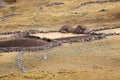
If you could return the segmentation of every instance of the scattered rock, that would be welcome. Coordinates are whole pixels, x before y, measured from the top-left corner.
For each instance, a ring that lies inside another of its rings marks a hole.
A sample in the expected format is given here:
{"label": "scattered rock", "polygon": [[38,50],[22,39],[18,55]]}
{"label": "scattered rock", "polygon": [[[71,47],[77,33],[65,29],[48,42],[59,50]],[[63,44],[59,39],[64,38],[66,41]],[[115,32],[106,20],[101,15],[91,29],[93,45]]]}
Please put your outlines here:
{"label": "scattered rock", "polygon": [[48,7],[56,5],[61,5],[65,3],[63,2],[54,2],[56,3],[47,4],[46,7]]}
{"label": "scattered rock", "polygon": [[120,1],[120,0],[98,0],[96,1],[92,1],[81,3],[81,4],[76,6],[74,9],[81,8],[79,7],[84,6],[92,4],[102,4],[108,2],[115,2]]}
{"label": "scattered rock", "polygon": [[0,18],[2,21],[8,20],[8,19],[13,17],[16,16],[20,15],[22,14],[18,14],[10,13],[12,14],[5,15],[1,17]]}
{"label": "scattered rock", "polygon": [[44,54],[43,57],[44,60],[47,60],[48,58],[46,54]]}
{"label": "scattered rock", "polygon": [[58,5],[64,4],[64,2],[56,2],[53,4]]}

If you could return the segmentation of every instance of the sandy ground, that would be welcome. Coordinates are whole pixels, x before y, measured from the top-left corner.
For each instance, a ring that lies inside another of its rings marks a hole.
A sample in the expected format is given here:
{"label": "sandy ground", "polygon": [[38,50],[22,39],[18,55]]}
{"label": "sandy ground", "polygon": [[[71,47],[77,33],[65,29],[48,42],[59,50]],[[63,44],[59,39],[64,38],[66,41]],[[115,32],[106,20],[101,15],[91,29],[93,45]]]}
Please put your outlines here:
{"label": "sandy ground", "polygon": [[62,33],[56,32],[54,33],[44,33],[34,34],[34,36],[38,36],[42,38],[46,37],[47,38],[55,39],[56,38],[68,37],[79,36],[83,36],[83,34],[79,34],[67,33]]}

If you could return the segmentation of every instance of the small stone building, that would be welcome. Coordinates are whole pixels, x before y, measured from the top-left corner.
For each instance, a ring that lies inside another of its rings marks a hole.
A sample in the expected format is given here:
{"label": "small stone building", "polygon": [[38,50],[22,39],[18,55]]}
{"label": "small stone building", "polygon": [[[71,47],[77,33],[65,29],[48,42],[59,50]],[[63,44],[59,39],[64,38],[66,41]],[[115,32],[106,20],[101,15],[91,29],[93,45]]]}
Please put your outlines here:
{"label": "small stone building", "polygon": [[75,28],[74,33],[81,34],[87,33],[89,30],[87,29],[88,28],[82,25],[79,25]]}
{"label": "small stone building", "polygon": [[70,33],[74,31],[74,30],[71,26],[67,25],[62,26],[59,30],[61,32],[66,32]]}

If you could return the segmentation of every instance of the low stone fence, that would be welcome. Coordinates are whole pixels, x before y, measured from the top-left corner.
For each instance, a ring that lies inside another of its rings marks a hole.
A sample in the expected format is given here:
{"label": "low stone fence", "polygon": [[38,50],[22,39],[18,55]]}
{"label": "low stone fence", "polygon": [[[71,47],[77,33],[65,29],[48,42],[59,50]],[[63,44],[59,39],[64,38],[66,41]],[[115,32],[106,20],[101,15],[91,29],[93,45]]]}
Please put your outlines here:
{"label": "low stone fence", "polygon": [[21,31],[16,31],[12,32],[6,32],[0,33],[0,35],[9,35],[19,33],[21,33]]}
{"label": "low stone fence", "polygon": [[[101,33],[94,33],[89,36],[84,37],[76,36],[78,37],[73,37],[69,38],[71,37],[66,38],[62,38],[54,39],[55,40],[46,38],[46,41],[51,40],[49,41],[54,42],[46,45],[40,46],[26,47],[8,47],[0,48],[0,52],[5,52],[20,51],[36,51],[48,49],[59,46],[63,43],[79,42],[90,42],[91,41],[103,39],[107,37],[108,36],[120,35],[120,33],[107,33],[109,34]],[[44,38],[43,40],[45,40]]]}
{"label": "low stone fence", "polygon": [[113,27],[103,27],[91,30],[94,31],[99,31],[111,29],[115,29],[120,28],[120,26],[117,26]]}
{"label": "low stone fence", "polygon": [[59,41],[53,40],[53,43],[41,46],[37,46],[29,47],[8,47],[0,48],[0,52],[7,52],[20,51],[36,51],[48,49],[58,46],[62,45],[61,44],[61,41]]}
{"label": "low stone fence", "polygon": [[22,51],[20,51],[16,57],[16,60],[18,68],[23,72],[26,72],[26,69],[23,65],[21,60],[21,56],[25,53]]}
{"label": "low stone fence", "polygon": [[0,48],[0,52],[6,52],[19,51],[36,51],[48,49],[59,46],[63,43],[77,42],[87,42],[95,40],[97,40],[105,38],[105,36],[103,35],[96,35],[92,36],[81,38],[83,37],[78,38],[80,37],[72,38],[67,39],[67,38],[62,40],[56,39],[58,40],[50,40],[54,42],[53,43],[41,46],[25,47],[8,47]]}
{"label": "low stone fence", "polygon": [[53,30],[45,31],[33,30],[28,30],[26,31],[18,31],[10,32],[6,32],[0,33],[0,35],[6,35],[17,34],[21,33],[22,34],[28,33],[31,34],[44,33],[56,32],[60,32],[57,30]]}
{"label": "low stone fence", "polygon": [[82,3],[79,5],[75,7],[75,9],[80,8],[82,6],[88,5],[91,4],[102,4],[108,2],[116,2],[120,0],[100,0],[102,1],[98,0],[96,1],[91,1]]}
{"label": "low stone fence", "polygon": [[[26,33],[29,33],[29,34],[37,34],[37,33],[51,33],[51,32],[60,32],[59,30],[40,31],[40,30],[14,31],[14,32],[3,32],[3,33],[0,33],[0,35],[11,35],[11,34],[19,34],[20,33],[20,34],[26,34]],[[101,28],[93,29],[90,32],[86,32],[86,34],[91,33],[95,31],[109,30],[108,29],[117,29],[117,28],[120,28],[120,26],[115,26],[115,27],[101,27]],[[61,32],[61,33],[63,33]]]}
{"label": "low stone fence", "polygon": [[120,35],[120,33],[108,33],[104,35],[108,36],[111,36]]}
{"label": "low stone fence", "polygon": [[[82,36],[72,37],[64,38],[60,38],[56,39],[52,40],[54,39],[42,38],[35,36],[28,35],[28,34],[32,33],[30,34],[43,33],[56,32],[60,32],[56,30],[46,31],[32,30],[21,32],[22,31],[8,32],[4,33],[0,33],[0,35],[5,35],[14,34],[17,36],[15,37],[22,38],[20,37],[25,38],[31,38],[39,39],[49,42],[53,42],[53,43],[41,46],[26,47],[0,47],[0,52],[5,52],[20,51],[35,51],[48,49],[59,46],[63,43],[79,42],[89,42],[91,41],[103,39],[107,37],[107,36],[111,36],[120,35],[120,33],[107,33],[109,34],[103,33],[95,33],[94,31],[98,31],[102,30],[113,29],[120,28],[120,26],[115,26],[117,27],[107,28],[103,28],[95,29],[94,28],[93,32],[87,33],[85,33],[91,36],[80,37]],[[26,37],[26,33],[28,36]]]}
{"label": "low stone fence", "polygon": [[78,42],[88,42],[96,40],[98,40],[102,39],[106,37],[106,35],[102,34],[98,34],[100,35],[94,35],[83,37],[78,37],[80,36],[73,38],[74,37],[67,39],[68,38],[64,39],[60,38],[56,39],[57,40],[63,42],[61,43],[65,43]]}

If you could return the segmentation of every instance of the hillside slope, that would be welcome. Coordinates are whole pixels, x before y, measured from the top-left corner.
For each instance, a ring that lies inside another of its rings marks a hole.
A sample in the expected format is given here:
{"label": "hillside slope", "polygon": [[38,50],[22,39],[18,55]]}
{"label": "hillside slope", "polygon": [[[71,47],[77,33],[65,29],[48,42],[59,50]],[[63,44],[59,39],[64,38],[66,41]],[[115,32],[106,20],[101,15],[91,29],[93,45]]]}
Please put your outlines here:
{"label": "hillside slope", "polygon": [[[40,51],[36,51],[30,52],[26,51],[24,55],[20,57],[23,64],[27,69],[27,73],[22,73],[18,67],[17,64],[16,59],[18,52],[8,52],[0,53],[0,80],[120,80],[120,37],[119,35],[117,36],[113,36],[105,38],[105,39],[88,42],[74,43],[69,43],[71,44],[66,43],[61,46],[50,49]],[[120,4],[119,0],[115,0],[112,3],[113,0],[17,0],[17,2],[13,2],[13,0],[3,0],[7,4],[6,7],[0,7],[0,32],[23,30],[35,29],[42,30],[52,30],[57,29],[66,24],[71,26],[74,27],[79,24],[83,24],[89,28],[107,27],[116,26],[120,26]],[[36,36],[44,37],[49,36],[49,38],[62,37],[67,37],[71,35],[71,32],[68,36],[68,34],[60,35],[62,34],[52,33],[48,34],[44,33],[45,34],[39,34]],[[100,31],[100,32],[109,33],[120,33],[120,29],[116,28],[118,29],[113,29]],[[10,35],[2,35],[0,40],[10,39]],[[46,54],[48,58],[47,60],[43,60],[43,54]]]}
{"label": "hillside slope", "polygon": [[104,0],[98,0],[102,2],[101,3],[96,0],[69,0],[71,1],[65,0],[43,0],[19,0],[16,2],[12,3],[8,3],[6,7],[4,8],[0,8],[1,12],[0,13],[0,25],[2,30],[7,30],[9,27],[9,30],[13,30],[17,28],[21,30],[23,30],[27,28],[32,29],[49,28],[56,29],[60,27],[65,24],[68,24],[73,26],[74,27],[75,25],[82,24],[89,26],[91,28],[99,27],[104,26],[115,26],[120,24],[119,21],[120,21],[119,12],[120,14],[119,8],[120,10],[120,4],[119,0],[116,2],[104,2]]}

